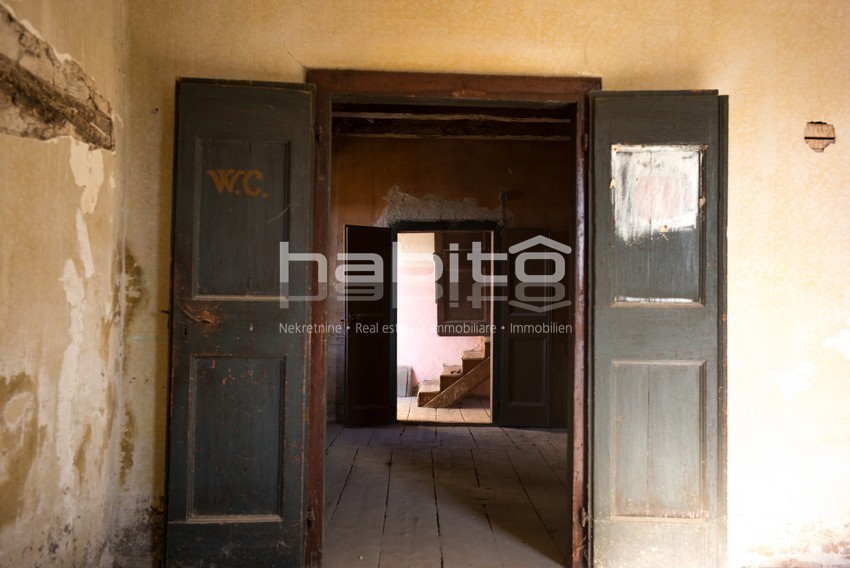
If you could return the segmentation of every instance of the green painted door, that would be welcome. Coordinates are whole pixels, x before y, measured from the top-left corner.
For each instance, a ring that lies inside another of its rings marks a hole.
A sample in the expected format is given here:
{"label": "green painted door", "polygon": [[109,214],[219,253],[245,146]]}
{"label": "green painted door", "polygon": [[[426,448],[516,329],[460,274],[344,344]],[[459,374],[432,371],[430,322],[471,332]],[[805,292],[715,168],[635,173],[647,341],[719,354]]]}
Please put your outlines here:
{"label": "green painted door", "polygon": [[725,417],[723,336],[725,211],[726,99],[710,92],[640,93],[600,93],[591,96],[592,144],[592,294],[591,505],[593,566],[608,568],[712,567],[725,565]]}
{"label": "green painted door", "polygon": [[310,295],[308,262],[292,262],[286,278],[281,278],[282,242],[294,253],[310,253],[312,229],[312,147],[313,91],[310,86],[258,85],[181,81],[178,87],[174,224],[169,431],[166,563],[171,566],[300,566],[303,560],[305,536],[305,411],[308,370],[309,335],[290,328],[310,322],[310,302],[281,300]]}
{"label": "green painted door", "polygon": [[[497,304],[502,311],[502,320],[499,331],[498,353],[501,361],[495,410],[496,420],[499,426],[552,428],[553,380],[565,380],[568,369],[553,369],[553,333],[548,329],[560,311],[565,310],[568,304],[564,285],[565,275],[552,279],[554,260],[545,258],[549,255],[560,257],[565,266],[568,247],[551,240],[549,231],[532,229],[503,229],[500,247],[507,260],[499,263],[503,267],[498,271],[506,277],[506,286],[499,288],[504,300]],[[531,258],[518,266],[517,258],[524,255]],[[519,269],[527,275],[525,279],[520,278]],[[536,281],[530,282],[528,275]]]}

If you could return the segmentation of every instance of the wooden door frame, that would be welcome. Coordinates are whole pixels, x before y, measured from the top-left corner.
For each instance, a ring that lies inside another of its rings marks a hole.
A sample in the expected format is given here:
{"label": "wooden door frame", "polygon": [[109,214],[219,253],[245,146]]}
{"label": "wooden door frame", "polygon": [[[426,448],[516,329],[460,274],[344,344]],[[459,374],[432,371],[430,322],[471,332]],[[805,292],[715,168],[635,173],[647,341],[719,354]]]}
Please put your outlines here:
{"label": "wooden door frame", "polygon": [[[586,566],[588,487],[587,423],[588,259],[588,155],[589,115],[588,92],[601,89],[601,79],[594,77],[557,77],[423,73],[310,69],[306,73],[306,82],[316,85],[315,134],[315,178],[313,239],[315,251],[326,251],[330,202],[332,107],[335,101],[355,99],[359,102],[384,102],[390,99],[404,98],[406,102],[461,101],[491,101],[512,104],[552,102],[576,105],[575,175],[576,179],[574,240],[575,246],[573,363],[574,369],[571,401],[568,405],[568,465],[571,469],[570,499],[571,567]],[[323,489],[326,416],[326,338],[322,336],[311,341],[307,458],[307,523],[306,564],[312,566],[320,563],[323,526]],[[321,324],[325,321],[326,305],[319,305],[312,313],[312,323]]]}

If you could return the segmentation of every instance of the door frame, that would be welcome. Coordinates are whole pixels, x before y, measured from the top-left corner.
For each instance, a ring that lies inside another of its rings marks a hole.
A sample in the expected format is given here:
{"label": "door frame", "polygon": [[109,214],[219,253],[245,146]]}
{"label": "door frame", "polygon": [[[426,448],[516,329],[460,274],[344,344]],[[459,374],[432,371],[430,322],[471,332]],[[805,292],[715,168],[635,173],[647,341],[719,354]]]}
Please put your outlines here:
{"label": "door frame", "polygon": [[[602,89],[601,77],[552,77],[307,69],[305,81],[316,86],[315,130],[314,251],[326,251],[328,244],[332,134],[331,119],[334,102],[351,101],[381,103],[393,98],[403,98],[407,101],[442,102],[476,100],[514,104],[550,102],[574,104],[576,108],[575,181],[574,241],[575,269],[573,287],[574,325],[572,359],[574,381],[566,390],[571,395],[568,404],[568,465],[571,470],[570,499],[571,567],[586,565],[588,493],[587,415],[588,349],[588,165],[589,91]],[[308,526],[305,563],[312,566],[320,563],[323,526],[323,488],[326,417],[326,336],[311,339],[307,457],[307,488]],[[325,322],[327,304],[316,306],[312,313],[312,324]]]}

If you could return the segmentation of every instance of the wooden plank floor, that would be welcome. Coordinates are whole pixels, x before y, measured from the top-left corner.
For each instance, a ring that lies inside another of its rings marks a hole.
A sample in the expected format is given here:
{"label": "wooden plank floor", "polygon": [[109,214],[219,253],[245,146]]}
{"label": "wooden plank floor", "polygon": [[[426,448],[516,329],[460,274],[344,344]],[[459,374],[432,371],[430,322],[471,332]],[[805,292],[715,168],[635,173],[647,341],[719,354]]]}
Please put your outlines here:
{"label": "wooden plank floor", "polygon": [[490,414],[489,400],[470,398],[463,399],[457,408],[426,408],[418,406],[416,397],[397,397],[397,421],[402,422],[427,422],[453,424],[488,424],[492,422]]}
{"label": "wooden plank floor", "polygon": [[375,568],[408,567],[412,568],[497,567],[513,568],[566,566],[569,553],[567,510],[567,439],[565,430],[508,429],[489,426],[398,425],[348,430],[329,423],[326,449],[324,566],[330,568],[366,567]]}

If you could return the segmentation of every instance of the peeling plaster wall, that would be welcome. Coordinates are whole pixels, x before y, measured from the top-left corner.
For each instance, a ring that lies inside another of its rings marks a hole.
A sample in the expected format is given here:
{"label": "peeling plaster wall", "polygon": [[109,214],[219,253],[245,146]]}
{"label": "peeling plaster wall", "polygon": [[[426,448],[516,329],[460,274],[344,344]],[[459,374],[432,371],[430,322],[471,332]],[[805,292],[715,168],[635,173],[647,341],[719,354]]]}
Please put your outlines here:
{"label": "peeling plaster wall", "polygon": [[[463,0],[424,2],[331,1],[258,3],[245,0],[152,0],[130,3],[131,62],[129,84],[132,101],[127,125],[131,140],[128,246],[134,255],[136,306],[126,333],[127,407],[135,418],[135,439],[122,490],[122,507],[131,523],[163,493],[167,364],[167,319],[160,312],[168,303],[174,80],[181,75],[283,81],[301,81],[302,66],[373,69],[602,76],[606,89],[717,89],[730,96],[729,205],[729,526],[730,566],[778,566],[784,557],[848,553],[850,513],[850,341],[850,227],[848,223],[850,164],[848,86],[850,82],[850,4],[842,0],[808,1],[780,4],[768,1],[688,0],[649,3],[617,0],[508,0],[486,3]],[[802,141],[805,123],[822,120],[836,126],[837,142],[819,155]],[[39,285],[54,289],[65,255]],[[72,220],[67,220],[70,242],[77,242]],[[55,304],[65,301],[60,288],[53,291]],[[78,278],[84,267],[75,259]],[[25,372],[21,364],[8,373]]]}
{"label": "peeling plaster wall", "polygon": [[[55,133],[63,136],[46,141],[0,133],[3,186],[0,197],[0,375],[0,566],[64,565],[106,566],[113,564],[112,531],[120,416],[117,405],[121,389],[121,276],[123,261],[124,205],[122,195],[124,169],[123,144],[119,126],[115,151],[96,149],[69,136],[71,129]],[[126,15],[120,2],[101,0],[69,3],[31,0],[6,4],[29,30],[55,48],[54,60],[66,65],[79,65],[114,112],[113,120],[119,124],[124,112],[124,57]],[[16,34],[4,34],[4,40],[15,41]]]}

